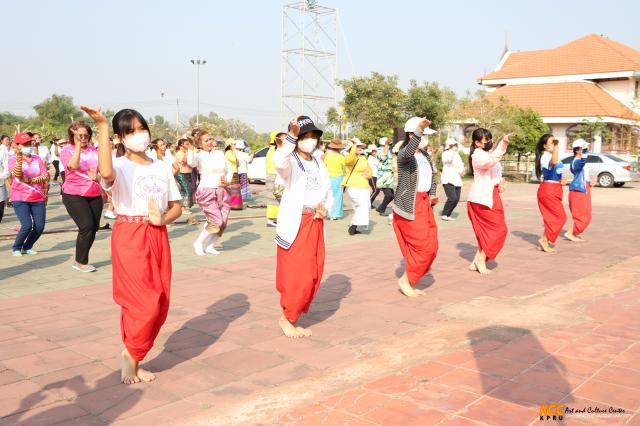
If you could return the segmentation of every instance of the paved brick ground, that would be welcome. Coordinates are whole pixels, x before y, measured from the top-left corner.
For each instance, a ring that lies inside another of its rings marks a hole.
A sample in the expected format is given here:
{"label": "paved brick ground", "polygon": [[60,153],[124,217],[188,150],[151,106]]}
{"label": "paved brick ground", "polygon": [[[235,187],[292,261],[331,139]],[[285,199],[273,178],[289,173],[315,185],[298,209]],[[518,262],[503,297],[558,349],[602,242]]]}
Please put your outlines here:
{"label": "paved brick ground", "polygon": [[[279,313],[277,293],[274,288],[275,251],[271,238],[273,231],[265,227],[259,210],[242,212],[222,241],[222,256],[195,258],[190,247],[196,228],[178,223],[171,232],[175,272],[170,315],[145,365],[158,373],[157,382],[126,387],[118,383],[119,313],[111,298],[108,232],[102,232],[91,256],[101,271],[80,275],[71,270],[74,233],[47,234],[39,245],[41,255],[16,259],[5,257],[0,276],[0,425],[27,424],[279,424],[536,424],[540,404],[564,403],[571,408],[614,406],[625,410],[625,416],[602,418],[573,416],[567,424],[640,424],[640,417],[632,417],[640,407],[640,249],[639,245],[640,188],[594,190],[594,221],[585,244],[559,243],[559,253],[548,256],[535,250],[534,242],[541,230],[533,185],[512,185],[505,197],[510,234],[494,274],[485,278],[465,270],[474,249],[474,238],[461,204],[459,221],[439,224],[440,251],[432,272],[420,282],[429,295],[414,301],[399,296],[394,282],[404,269],[391,227],[376,214],[370,235],[346,236],[346,221],[327,223],[329,247],[324,283],[304,323],[313,327],[314,337],[294,342],[281,336],[275,323]],[[50,229],[72,227],[63,210],[52,199]],[[0,225],[0,234],[11,233],[11,220]],[[7,254],[11,241],[2,241],[0,249]]]}

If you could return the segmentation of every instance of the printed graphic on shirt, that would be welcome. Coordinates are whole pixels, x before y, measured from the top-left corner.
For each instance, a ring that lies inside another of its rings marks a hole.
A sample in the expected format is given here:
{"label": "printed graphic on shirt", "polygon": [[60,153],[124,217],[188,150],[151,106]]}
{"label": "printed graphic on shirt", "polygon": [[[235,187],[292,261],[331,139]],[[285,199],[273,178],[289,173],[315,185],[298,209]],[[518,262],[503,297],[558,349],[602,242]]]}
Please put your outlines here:
{"label": "printed graphic on shirt", "polygon": [[306,186],[307,190],[318,190],[320,187],[320,182],[319,169],[316,167],[308,167],[307,176],[307,181]]}
{"label": "printed graphic on shirt", "polygon": [[133,187],[135,196],[142,200],[148,201],[150,198],[154,198],[158,206],[162,206],[163,194],[167,192],[167,184],[165,176],[153,175],[145,175],[136,176]]}

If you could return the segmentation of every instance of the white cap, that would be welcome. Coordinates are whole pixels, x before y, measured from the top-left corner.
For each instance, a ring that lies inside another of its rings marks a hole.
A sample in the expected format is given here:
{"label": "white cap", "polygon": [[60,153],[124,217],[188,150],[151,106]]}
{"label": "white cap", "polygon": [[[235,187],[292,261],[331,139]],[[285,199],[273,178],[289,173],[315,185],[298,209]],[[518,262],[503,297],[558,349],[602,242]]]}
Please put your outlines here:
{"label": "white cap", "polygon": [[587,149],[590,144],[583,139],[576,139],[572,144],[572,149],[578,148]]}
{"label": "white cap", "polygon": [[380,146],[384,146],[386,143],[386,141],[390,138],[386,137],[381,137],[379,140],[379,144]]}
{"label": "white cap", "polygon": [[243,149],[245,148],[245,144],[244,140],[237,140],[235,143],[235,147],[239,149]]}
{"label": "white cap", "polygon": [[367,145],[362,142],[361,142],[359,138],[357,138],[355,137],[350,140],[354,143],[355,143],[356,146],[365,146]]}
{"label": "white cap", "polygon": [[453,145],[457,145],[458,143],[459,142],[452,138],[450,138],[446,140],[445,145],[447,148]]}
{"label": "white cap", "polygon": [[374,144],[369,144],[367,150],[369,151],[367,152],[377,151],[377,146]]}
{"label": "white cap", "polygon": [[[404,130],[406,132],[410,132],[414,133],[415,132],[417,128],[419,123],[422,119],[421,117],[412,117],[405,123]],[[434,134],[437,132],[436,131],[430,128],[426,128],[423,132],[424,135],[429,135]]]}

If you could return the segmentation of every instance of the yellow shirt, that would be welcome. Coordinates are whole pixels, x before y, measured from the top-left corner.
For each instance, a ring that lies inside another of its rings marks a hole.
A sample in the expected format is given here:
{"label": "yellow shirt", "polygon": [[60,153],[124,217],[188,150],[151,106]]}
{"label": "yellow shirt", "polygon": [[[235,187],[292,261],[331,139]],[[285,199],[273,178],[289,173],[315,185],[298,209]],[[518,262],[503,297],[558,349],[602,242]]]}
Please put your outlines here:
{"label": "yellow shirt", "polygon": [[328,151],[324,158],[324,162],[327,168],[330,177],[343,176],[345,167],[345,157],[342,155],[331,150]]}
{"label": "yellow shirt", "polygon": [[356,156],[356,147],[354,145],[345,159],[345,164],[346,168],[342,185],[344,186],[358,188],[369,188],[369,177],[372,176],[372,171],[368,162],[364,156]]}
{"label": "yellow shirt", "polygon": [[266,155],[266,173],[269,174],[276,174],[277,172],[274,164],[272,159],[274,152],[275,154],[276,147],[274,146],[270,146]]}
{"label": "yellow shirt", "polygon": [[229,168],[230,168],[231,172],[235,174],[238,173],[238,161],[236,156],[234,152],[230,149],[225,152],[225,157]]}

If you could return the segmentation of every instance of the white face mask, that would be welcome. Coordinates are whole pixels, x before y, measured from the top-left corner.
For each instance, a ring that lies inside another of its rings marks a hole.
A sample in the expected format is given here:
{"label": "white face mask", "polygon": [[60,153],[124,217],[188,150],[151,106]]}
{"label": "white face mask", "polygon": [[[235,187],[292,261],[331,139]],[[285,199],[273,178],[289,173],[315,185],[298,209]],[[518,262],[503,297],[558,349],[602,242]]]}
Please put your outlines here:
{"label": "white face mask", "polygon": [[143,132],[135,133],[134,135],[130,136],[124,138],[124,144],[126,148],[134,152],[144,152],[150,143],[150,137],[149,132],[145,131]]}
{"label": "white face mask", "polygon": [[422,150],[426,149],[426,148],[428,145],[428,141],[420,141],[418,148]]}
{"label": "white face mask", "polygon": [[299,146],[300,150],[306,153],[312,153],[316,147],[318,143],[318,140],[314,138],[308,138],[299,142]]}

